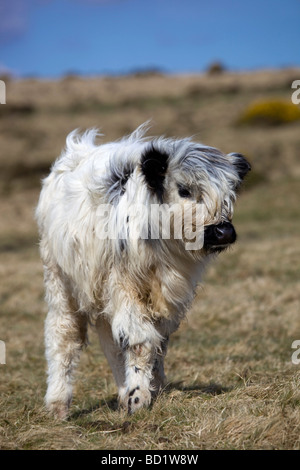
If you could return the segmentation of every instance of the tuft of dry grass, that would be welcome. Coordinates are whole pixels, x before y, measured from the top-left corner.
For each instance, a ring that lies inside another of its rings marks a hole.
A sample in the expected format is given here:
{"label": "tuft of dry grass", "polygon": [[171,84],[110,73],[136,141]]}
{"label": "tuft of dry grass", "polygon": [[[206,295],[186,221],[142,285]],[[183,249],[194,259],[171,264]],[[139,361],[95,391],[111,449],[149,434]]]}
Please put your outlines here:
{"label": "tuft of dry grass", "polygon": [[[300,196],[299,123],[295,122],[274,129],[257,127],[237,128],[235,121],[244,108],[255,100],[268,98],[289,99],[291,83],[300,71],[285,70],[240,74],[223,73],[211,76],[166,77],[158,75],[83,80],[75,77],[55,82],[28,80],[7,83],[7,101],[13,108],[1,108],[0,123],[1,129],[0,224],[0,339],[6,343],[6,365],[0,365],[0,449],[118,449],[122,450],[243,449],[299,449],[300,424],[300,366],[291,362],[293,340],[300,339],[299,294],[300,289],[299,200]],[[109,140],[132,130],[137,125],[152,117],[154,121],[153,134],[189,135],[229,152],[240,151],[245,153],[253,165],[253,170],[237,202],[235,220],[239,242],[210,267],[187,319],[172,337],[166,362],[167,386],[150,408],[129,417],[117,407],[116,389],[108,366],[99,346],[95,332],[91,329],[89,346],[83,353],[78,370],[70,416],[66,422],[55,421],[45,412],[43,402],[46,386],[43,331],[46,308],[43,298],[42,268],[38,251],[38,238],[33,216],[38,197],[40,179],[63,147],[66,133],[76,127],[103,126]],[[20,111],[26,105],[35,110],[26,114]]]}

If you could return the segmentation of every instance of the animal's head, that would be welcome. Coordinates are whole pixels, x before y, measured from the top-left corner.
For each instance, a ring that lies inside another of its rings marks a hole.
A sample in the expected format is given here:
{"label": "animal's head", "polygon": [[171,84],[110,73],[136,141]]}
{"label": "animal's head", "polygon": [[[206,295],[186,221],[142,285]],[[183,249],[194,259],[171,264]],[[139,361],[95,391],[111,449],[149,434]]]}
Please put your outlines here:
{"label": "animal's head", "polygon": [[[176,217],[180,217],[186,227],[190,223],[188,235],[202,228],[201,252],[207,254],[221,251],[236,241],[236,233],[232,223],[233,207],[237,193],[243,180],[250,169],[250,165],[244,157],[238,153],[223,154],[217,149],[192,142],[188,139],[179,140],[163,139],[157,139],[146,144],[141,157],[141,170],[146,184],[154,201],[175,208],[172,212],[173,226],[176,222]],[[183,215],[187,213],[187,220]],[[192,238],[187,235],[188,241]]]}

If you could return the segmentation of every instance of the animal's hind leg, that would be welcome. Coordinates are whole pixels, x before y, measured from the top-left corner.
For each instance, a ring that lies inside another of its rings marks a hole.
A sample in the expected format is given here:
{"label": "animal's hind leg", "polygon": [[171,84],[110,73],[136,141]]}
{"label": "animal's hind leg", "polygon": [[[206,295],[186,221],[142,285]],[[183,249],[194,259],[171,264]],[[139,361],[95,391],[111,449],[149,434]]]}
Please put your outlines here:
{"label": "animal's hind leg", "polygon": [[78,362],[80,357],[80,353],[87,340],[87,321],[85,316],[77,312],[69,297],[66,289],[58,269],[51,269],[45,268],[46,299],[49,305],[49,309],[45,324],[45,334],[46,356],[48,363],[48,386],[45,399],[47,408],[57,417],[61,419],[66,418],[72,397],[72,381],[74,369]]}
{"label": "animal's hind leg", "polygon": [[161,348],[157,351],[155,356],[152,374],[152,379],[151,383],[153,390],[153,395],[157,395],[164,386],[166,382],[166,378],[164,370],[164,362],[167,351],[169,339],[167,338],[161,342]]}

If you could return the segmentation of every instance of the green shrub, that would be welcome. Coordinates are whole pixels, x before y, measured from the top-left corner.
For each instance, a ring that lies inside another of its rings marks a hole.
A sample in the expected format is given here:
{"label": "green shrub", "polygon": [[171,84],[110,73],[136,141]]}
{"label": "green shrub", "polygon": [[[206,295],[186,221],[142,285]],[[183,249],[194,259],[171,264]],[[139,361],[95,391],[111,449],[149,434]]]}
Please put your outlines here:
{"label": "green shrub", "polygon": [[278,100],[268,100],[253,103],[248,106],[245,110],[241,116],[238,121],[239,124],[260,125],[274,126],[288,123],[296,121],[300,119],[300,109],[295,105],[290,102]]}

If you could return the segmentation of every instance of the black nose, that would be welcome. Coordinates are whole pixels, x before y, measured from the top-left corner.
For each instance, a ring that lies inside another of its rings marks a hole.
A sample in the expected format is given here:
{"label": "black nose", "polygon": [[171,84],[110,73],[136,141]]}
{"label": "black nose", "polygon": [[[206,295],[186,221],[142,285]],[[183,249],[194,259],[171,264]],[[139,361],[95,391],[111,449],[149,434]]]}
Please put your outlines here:
{"label": "black nose", "polygon": [[217,225],[210,225],[205,227],[204,236],[204,247],[215,250],[219,251],[228,245],[234,243],[236,239],[236,233],[234,228],[232,224],[228,222],[224,222]]}
{"label": "black nose", "polygon": [[216,238],[217,242],[217,244],[230,244],[235,242],[236,238],[236,233],[234,228],[232,224],[228,222],[225,222],[214,226],[214,234]]}

